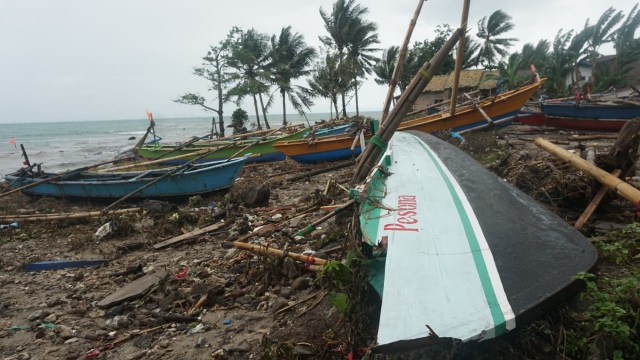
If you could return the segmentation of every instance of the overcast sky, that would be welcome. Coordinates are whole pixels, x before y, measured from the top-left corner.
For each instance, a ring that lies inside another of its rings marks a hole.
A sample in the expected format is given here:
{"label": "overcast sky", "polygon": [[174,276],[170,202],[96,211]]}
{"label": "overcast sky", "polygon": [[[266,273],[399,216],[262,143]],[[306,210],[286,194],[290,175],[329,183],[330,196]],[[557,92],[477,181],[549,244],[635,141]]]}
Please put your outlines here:
{"label": "overcast sky", "polygon": [[[319,8],[330,12],[334,0],[272,0],[268,1],[242,0],[225,1],[203,0],[170,1],[166,0],[0,0],[0,123],[128,119],[145,118],[145,109],[152,111],[156,117],[176,117],[209,116],[198,108],[172,102],[178,95],[188,91],[206,95],[207,83],[191,73],[193,68],[199,65],[208,48],[224,38],[232,26],[255,29],[263,33],[277,34],[285,25],[302,34],[311,46],[319,46],[318,36],[325,34]],[[549,0],[545,1],[477,0],[471,2],[469,19],[470,33],[475,36],[478,20],[500,9],[512,16],[515,28],[508,36],[520,39],[513,51],[520,50],[525,42],[537,43],[540,39],[552,40],[559,29],[581,29],[588,17],[593,24],[610,5],[627,14],[636,2],[631,0],[602,1],[598,0]],[[367,18],[378,25],[381,49],[401,44],[409,21],[417,5],[417,0],[359,0],[369,11]],[[428,0],[424,6],[411,40],[433,39],[435,25],[447,23],[455,28],[459,25],[463,0]],[[386,91],[385,87],[377,85],[369,77],[360,94],[360,108],[364,111],[380,111]],[[311,112],[329,112],[327,100],[317,99]],[[225,113],[230,114],[236,106],[227,103]]]}

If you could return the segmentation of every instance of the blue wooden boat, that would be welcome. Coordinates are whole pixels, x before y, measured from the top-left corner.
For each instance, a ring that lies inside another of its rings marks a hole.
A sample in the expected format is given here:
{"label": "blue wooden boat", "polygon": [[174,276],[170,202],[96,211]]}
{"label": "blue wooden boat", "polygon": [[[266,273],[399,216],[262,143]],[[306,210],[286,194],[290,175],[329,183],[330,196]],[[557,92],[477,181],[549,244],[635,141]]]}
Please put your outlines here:
{"label": "blue wooden boat", "polygon": [[[121,198],[156,180],[172,169],[156,169],[146,171],[114,173],[72,172],[67,176],[59,177],[62,174],[46,173],[36,176],[29,174],[22,170],[12,174],[5,175],[5,179],[16,188],[30,185],[58,175],[55,180],[44,182],[23,190],[24,193],[33,195],[78,198]],[[133,195],[132,198],[149,198],[182,197],[211,192],[232,186],[247,160],[248,156],[224,161],[219,161],[186,166],[178,171],[156,182]]]}
{"label": "blue wooden boat", "polygon": [[590,102],[586,100],[579,101],[562,99],[563,100],[549,100],[540,102],[540,109],[545,115],[548,125],[556,127],[600,131],[618,131],[627,121],[640,116],[640,105],[633,102],[616,100],[606,101]]}
{"label": "blue wooden boat", "polygon": [[[340,125],[329,128],[315,129],[315,137],[324,137],[341,135],[346,133],[357,125],[353,123],[349,123],[351,124]],[[304,138],[308,138],[310,136],[310,132],[306,132],[304,135]]]}
{"label": "blue wooden boat", "polygon": [[428,134],[411,131],[395,133],[378,163],[355,197],[359,204],[359,223],[363,242],[373,256],[370,262],[370,282],[380,297],[376,352],[392,352],[436,343],[440,341],[471,342],[493,338],[521,326],[575,293],[580,287],[575,277],[578,273],[590,270],[597,260],[597,250],[582,234],[523,193],[497,177],[455,146]]}

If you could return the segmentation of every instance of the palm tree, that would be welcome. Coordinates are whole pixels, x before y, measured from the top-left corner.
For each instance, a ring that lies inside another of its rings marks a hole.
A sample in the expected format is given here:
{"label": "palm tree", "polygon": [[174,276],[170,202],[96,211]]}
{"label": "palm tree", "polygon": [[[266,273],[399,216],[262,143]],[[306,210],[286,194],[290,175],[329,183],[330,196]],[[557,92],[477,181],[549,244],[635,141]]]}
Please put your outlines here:
{"label": "palm tree", "polygon": [[372,69],[375,76],[374,81],[379,85],[389,85],[393,78],[393,74],[395,69],[395,65],[399,55],[399,46],[391,46],[383,51],[382,57],[379,60],[373,67]]}
{"label": "palm tree", "polygon": [[302,35],[298,33],[292,33],[290,25],[281,29],[280,37],[272,36],[271,41],[271,60],[270,69],[272,81],[278,88],[282,97],[283,125],[287,125],[286,113],[286,100],[287,94],[292,105],[300,114],[304,114],[304,108],[308,109],[313,104],[311,91],[307,88],[302,86],[292,84],[292,80],[311,74],[309,68],[316,54],[315,49],[306,44]]}
{"label": "palm tree", "polygon": [[637,59],[640,55],[640,40],[633,37],[640,25],[640,13],[638,10],[638,4],[636,4],[630,12],[615,34],[615,38],[613,44],[616,51],[616,59],[615,78],[622,80],[629,71],[631,63]]}
{"label": "palm tree", "polygon": [[380,43],[376,31],[378,26],[371,22],[366,21],[361,18],[357,18],[352,25],[349,38],[348,53],[348,58],[349,62],[353,67],[353,75],[356,105],[356,117],[359,117],[358,82],[358,77],[363,77],[372,72],[372,68],[377,58],[372,54],[380,50],[371,46]]}
{"label": "palm tree", "polygon": [[498,37],[515,28],[511,21],[512,17],[501,10],[497,10],[489,16],[488,21],[485,15],[478,23],[478,31],[477,36],[482,39],[482,44],[476,59],[476,65],[480,64],[489,69],[493,69],[500,60],[497,56],[504,57],[508,55],[507,50],[519,39],[513,38],[504,38]]}
{"label": "palm tree", "polygon": [[[231,53],[229,61],[229,65],[238,71],[236,78],[237,84],[230,92],[240,100],[245,96],[251,96],[253,99],[258,129],[262,129],[259,112],[258,103],[259,96],[264,115],[264,106],[262,102],[261,94],[268,92],[269,87],[266,83],[268,76],[268,72],[267,65],[269,61],[270,52],[268,35],[257,32],[254,28],[245,32],[238,28],[234,28],[235,32],[234,40],[231,46]],[[265,116],[265,125],[267,129],[271,128]]]}
{"label": "palm tree", "polygon": [[[355,3],[355,0],[337,0],[333,5],[331,13],[328,13],[321,8],[319,10],[329,36],[318,37],[322,43],[335,49],[337,53],[339,62],[338,68],[343,69],[342,63],[346,60],[346,52],[354,40],[358,38],[363,41],[369,39],[367,31],[375,30],[375,24],[366,22],[362,18],[369,10]],[[341,92],[343,116],[346,116],[346,92]],[[354,32],[362,26],[365,28],[360,30],[360,34],[356,37]],[[352,72],[350,71],[342,75],[347,76],[351,76]]]}
{"label": "palm tree", "polygon": [[319,96],[330,99],[331,104],[335,110],[337,119],[339,113],[338,108],[338,94],[343,93],[348,86],[348,83],[345,83],[344,78],[340,75],[339,62],[337,55],[327,54],[323,62],[320,62],[316,64],[314,73],[308,82],[311,89]]}
{"label": "palm tree", "polygon": [[543,72],[549,76],[550,80],[546,85],[547,91],[551,97],[557,97],[566,96],[567,92],[566,85],[564,79],[567,74],[572,71],[573,61],[574,56],[568,48],[573,36],[573,30],[564,34],[561,28],[556,35],[553,43],[552,44],[552,50],[544,64]]}
{"label": "palm tree", "polygon": [[527,81],[523,77],[519,75],[518,71],[522,68],[523,63],[523,56],[519,53],[515,53],[510,55],[508,60],[506,64],[501,61],[498,65],[498,70],[500,77],[504,81],[503,85],[508,89],[513,89],[517,87]]}
{"label": "palm tree", "polygon": [[521,69],[527,68],[532,64],[541,69],[545,66],[545,62],[549,53],[550,43],[546,40],[540,40],[535,46],[530,43],[526,43],[523,47],[521,52],[522,60]]}
{"label": "palm tree", "polygon": [[588,18],[581,33],[584,33],[586,40],[586,47],[584,50],[585,55],[589,58],[593,68],[591,81],[595,86],[595,74],[596,70],[595,63],[596,58],[600,56],[598,49],[603,45],[614,41],[614,27],[623,19],[623,13],[620,11],[616,12],[614,8],[610,7],[603,13],[595,24],[591,25],[590,26]]}

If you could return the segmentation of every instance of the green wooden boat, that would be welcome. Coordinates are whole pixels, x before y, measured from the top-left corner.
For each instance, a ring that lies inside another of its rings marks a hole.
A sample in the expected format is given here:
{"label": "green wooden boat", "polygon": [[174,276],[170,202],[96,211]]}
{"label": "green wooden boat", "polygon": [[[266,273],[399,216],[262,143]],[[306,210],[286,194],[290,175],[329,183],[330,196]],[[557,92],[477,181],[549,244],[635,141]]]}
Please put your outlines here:
{"label": "green wooden boat", "polygon": [[[202,155],[205,151],[218,148],[200,159],[198,162],[204,162],[227,159],[231,157],[242,157],[248,154],[252,155],[247,162],[250,163],[274,161],[280,161],[285,159],[286,155],[272,147],[278,141],[285,141],[301,139],[310,129],[306,128],[291,134],[273,138],[263,139],[255,139],[232,141],[200,141],[182,148],[177,145],[168,145],[146,144],[136,149],[137,154],[148,160],[158,160],[164,158],[168,159],[166,164],[174,165],[184,163],[198,156]],[[178,159],[171,159],[175,157],[181,157]]]}

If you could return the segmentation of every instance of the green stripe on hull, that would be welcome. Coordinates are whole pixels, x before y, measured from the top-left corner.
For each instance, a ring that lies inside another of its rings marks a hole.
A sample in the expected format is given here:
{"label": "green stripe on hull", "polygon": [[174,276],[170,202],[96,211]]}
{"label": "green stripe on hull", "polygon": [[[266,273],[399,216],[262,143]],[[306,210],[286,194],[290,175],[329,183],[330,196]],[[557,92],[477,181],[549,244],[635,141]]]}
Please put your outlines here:
{"label": "green stripe on hull", "polygon": [[472,226],[468,215],[457,192],[448,176],[433,153],[424,143],[420,141],[421,146],[431,159],[436,166],[440,174],[444,180],[455,204],[457,210],[464,227],[467,238],[476,266],[477,272],[483,287],[485,294],[493,319],[495,327],[496,335],[503,334],[506,330],[506,322],[499,303],[489,274],[475,232]]}

